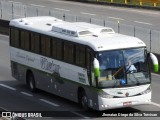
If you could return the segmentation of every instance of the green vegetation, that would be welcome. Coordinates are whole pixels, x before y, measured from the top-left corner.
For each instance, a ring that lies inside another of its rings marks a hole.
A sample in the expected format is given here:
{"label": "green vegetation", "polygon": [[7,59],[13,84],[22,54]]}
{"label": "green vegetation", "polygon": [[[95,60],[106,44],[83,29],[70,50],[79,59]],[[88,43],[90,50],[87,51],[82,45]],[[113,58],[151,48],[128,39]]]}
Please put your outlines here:
{"label": "green vegetation", "polygon": [[134,5],[147,6],[149,6],[160,7],[160,0],[95,0],[98,2],[102,2],[115,3],[123,4]]}

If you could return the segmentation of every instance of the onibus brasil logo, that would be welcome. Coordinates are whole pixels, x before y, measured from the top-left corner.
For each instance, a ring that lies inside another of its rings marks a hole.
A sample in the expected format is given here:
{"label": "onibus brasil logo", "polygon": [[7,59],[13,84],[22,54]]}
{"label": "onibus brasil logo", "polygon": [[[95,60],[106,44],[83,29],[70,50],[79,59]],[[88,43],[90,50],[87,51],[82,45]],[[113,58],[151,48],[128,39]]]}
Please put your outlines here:
{"label": "onibus brasil logo", "polygon": [[42,114],[40,113],[24,112],[17,112],[19,113],[15,112],[2,112],[2,117],[5,118],[9,118],[13,119],[18,117],[21,118],[38,118],[42,117]]}

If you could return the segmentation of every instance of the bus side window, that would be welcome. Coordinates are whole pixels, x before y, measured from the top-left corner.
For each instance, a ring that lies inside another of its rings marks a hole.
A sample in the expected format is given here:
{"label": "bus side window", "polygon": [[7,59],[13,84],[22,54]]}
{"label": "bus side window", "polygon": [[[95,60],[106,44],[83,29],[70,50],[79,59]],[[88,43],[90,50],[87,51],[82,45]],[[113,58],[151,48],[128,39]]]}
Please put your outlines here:
{"label": "bus side window", "polygon": [[64,42],[64,59],[66,62],[73,63],[74,59],[73,61],[73,57],[74,47],[72,43]]}
{"label": "bus side window", "polygon": [[92,73],[93,65],[94,55],[91,51],[91,50],[87,48],[87,54],[85,55],[87,55],[86,59],[87,57],[86,61],[87,61],[86,65],[87,69],[88,78],[90,85],[96,86],[94,85],[96,84],[92,82]]}
{"label": "bus side window", "polygon": [[20,46],[19,35],[19,30],[15,28],[11,28],[10,33],[11,39],[11,43],[10,41],[11,46],[15,47],[19,47]]}
{"label": "bus side window", "polygon": [[52,52],[50,53],[52,53],[52,57],[55,58],[56,58],[57,48],[57,41],[53,39],[52,40],[52,46],[51,44],[52,48]]}
{"label": "bus side window", "polygon": [[39,54],[40,52],[40,36],[38,34],[34,33],[32,33],[31,36],[31,51]]}
{"label": "bus side window", "polygon": [[75,59],[76,64],[82,67],[85,67],[85,46],[81,45],[76,45],[76,61]]}
{"label": "bus side window", "polygon": [[14,40],[15,41],[14,35],[15,37],[14,28],[10,28],[10,45],[13,46],[14,46],[14,42],[15,44]]}
{"label": "bus side window", "polygon": [[51,40],[48,36],[46,39],[46,49],[45,53],[46,51],[46,56],[49,56],[50,58],[51,54]]}
{"label": "bus side window", "polygon": [[56,53],[56,57],[57,59],[62,60],[62,50],[63,42],[58,40],[57,41],[57,46],[55,47],[57,47],[56,51],[57,49]]}
{"label": "bus side window", "polygon": [[51,55],[51,50],[50,52],[51,48],[50,38],[46,36],[41,36],[41,51],[42,55],[44,55],[50,57]]}
{"label": "bus side window", "polygon": [[62,51],[63,41],[62,43],[61,39],[57,38],[52,38],[51,41],[51,54],[52,58],[59,59],[57,60],[62,60]]}
{"label": "bus side window", "polygon": [[29,32],[27,31],[22,30],[21,32],[20,39],[21,39],[20,42],[20,47],[25,50],[29,50],[30,41],[29,38],[30,40],[29,36]]}

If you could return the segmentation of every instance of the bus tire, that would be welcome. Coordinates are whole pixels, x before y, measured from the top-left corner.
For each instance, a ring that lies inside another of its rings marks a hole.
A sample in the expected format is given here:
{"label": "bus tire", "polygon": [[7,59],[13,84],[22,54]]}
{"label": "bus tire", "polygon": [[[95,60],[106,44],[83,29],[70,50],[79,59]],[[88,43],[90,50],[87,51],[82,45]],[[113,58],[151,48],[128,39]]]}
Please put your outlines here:
{"label": "bus tire", "polygon": [[80,101],[79,99],[80,103],[80,104],[85,111],[88,111],[89,109],[88,103],[88,99],[86,94],[84,90],[82,92],[81,90]]}
{"label": "bus tire", "polygon": [[27,84],[31,92],[36,92],[36,89],[34,76],[30,71],[27,75]]}

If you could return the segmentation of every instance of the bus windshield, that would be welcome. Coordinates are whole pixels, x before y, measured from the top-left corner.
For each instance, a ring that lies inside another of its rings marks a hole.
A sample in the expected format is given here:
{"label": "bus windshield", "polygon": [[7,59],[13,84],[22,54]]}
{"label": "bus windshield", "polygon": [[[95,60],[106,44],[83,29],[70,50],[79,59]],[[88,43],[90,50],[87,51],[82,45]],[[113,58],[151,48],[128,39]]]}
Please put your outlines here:
{"label": "bus windshield", "polygon": [[106,88],[107,87],[121,87],[126,86],[139,85],[143,84],[150,83],[149,71],[148,67],[146,49],[144,48],[132,48],[134,49],[116,50],[112,51],[108,51],[98,52],[97,58],[100,64],[100,77],[98,80],[98,87]]}

